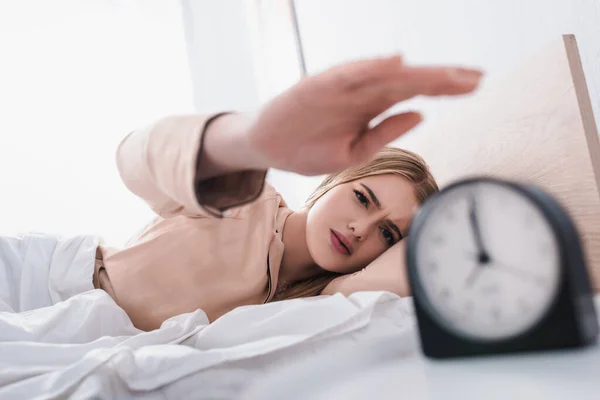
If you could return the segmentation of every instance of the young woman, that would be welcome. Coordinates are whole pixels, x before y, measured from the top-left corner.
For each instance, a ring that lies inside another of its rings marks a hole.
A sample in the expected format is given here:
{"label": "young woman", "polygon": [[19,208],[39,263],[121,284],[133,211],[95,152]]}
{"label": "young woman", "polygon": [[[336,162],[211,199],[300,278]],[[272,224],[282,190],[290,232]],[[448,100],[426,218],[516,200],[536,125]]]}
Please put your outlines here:
{"label": "young woman", "polygon": [[[402,246],[412,215],[419,204],[438,189],[423,160],[413,153],[383,146],[416,126],[421,120],[419,113],[407,112],[388,117],[373,127],[371,121],[394,104],[418,95],[459,95],[475,90],[482,74],[474,70],[441,67],[427,68],[406,66],[398,56],[344,64],[299,82],[266,105],[257,115],[227,113],[210,116],[194,115],[168,117],[126,136],[117,149],[117,163],[124,184],[154,210],[158,217],[122,250],[100,245],[97,249],[93,278],[52,296],[52,303],[93,286],[105,290],[128,315],[136,327],[143,330],[155,329],[172,316],[202,308],[211,322],[238,306],[318,294],[349,293],[359,290],[389,290],[405,296],[408,292],[402,266]],[[310,197],[304,209],[295,212],[287,208],[283,198],[264,181],[267,168],[277,168],[306,175],[331,174]],[[80,277],[90,270],[70,267]],[[93,241],[83,241],[86,248],[97,248]],[[55,280],[57,285],[65,285],[64,279]],[[71,242],[60,249],[74,248]],[[84,259],[85,251],[75,258]]]}
{"label": "young woman", "polygon": [[[422,158],[410,152],[382,147],[418,124],[422,117],[413,111],[392,116],[370,128],[370,121],[396,103],[419,95],[452,95],[468,93],[477,87],[481,74],[473,70],[449,68],[421,68],[406,66],[398,56],[346,64],[305,79],[274,99],[255,116],[236,114],[173,116],[131,133],[119,146],[117,160],[122,179],[130,190],[145,200],[159,216],[125,250],[100,246],[94,280],[96,287],[106,290],[139,329],[152,330],[170,317],[201,308],[212,321],[238,306],[263,303],[278,299],[361,290],[390,290],[405,296],[407,289],[401,266],[402,241],[416,207],[438,189]],[[332,173],[311,196],[305,208],[297,212],[288,209],[280,195],[263,181],[267,170],[272,167],[307,175]]]}

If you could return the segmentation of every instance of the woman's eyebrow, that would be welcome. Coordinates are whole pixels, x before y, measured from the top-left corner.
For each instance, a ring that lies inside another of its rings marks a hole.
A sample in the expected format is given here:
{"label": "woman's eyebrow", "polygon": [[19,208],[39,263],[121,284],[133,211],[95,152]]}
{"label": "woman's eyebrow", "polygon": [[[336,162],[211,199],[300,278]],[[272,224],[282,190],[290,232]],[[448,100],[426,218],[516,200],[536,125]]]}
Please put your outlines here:
{"label": "woman's eyebrow", "polygon": [[[359,184],[367,191],[367,192],[370,198],[375,205],[378,209],[381,209],[381,204],[379,200],[373,191],[366,185],[362,183]],[[389,220],[385,222],[395,231],[399,238],[403,238],[403,236],[396,224]]]}
{"label": "woman's eyebrow", "polygon": [[400,231],[396,224],[388,220],[387,223],[391,228],[392,229],[397,233],[399,239],[402,239],[403,237],[403,236]]}
{"label": "woman's eyebrow", "polygon": [[359,184],[364,187],[368,193],[372,201],[378,209],[381,209],[381,204],[379,200],[371,189],[366,185],[362,183]]}

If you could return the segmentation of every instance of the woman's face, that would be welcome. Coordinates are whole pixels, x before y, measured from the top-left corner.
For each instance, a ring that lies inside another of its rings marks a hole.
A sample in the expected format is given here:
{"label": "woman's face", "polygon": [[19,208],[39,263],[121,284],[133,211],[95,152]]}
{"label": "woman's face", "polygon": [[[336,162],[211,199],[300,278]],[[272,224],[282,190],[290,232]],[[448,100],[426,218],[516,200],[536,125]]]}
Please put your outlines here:
{"label": "woman's face", "polygon": [[325,270],[340,273],[352,273],[360,270],[405,236],[411,219],[418,204],[412,183],[400,176],[391,174],[368,177],[336,186],[320,198],[308,212],[306,235],[308,249],[315,263]]}

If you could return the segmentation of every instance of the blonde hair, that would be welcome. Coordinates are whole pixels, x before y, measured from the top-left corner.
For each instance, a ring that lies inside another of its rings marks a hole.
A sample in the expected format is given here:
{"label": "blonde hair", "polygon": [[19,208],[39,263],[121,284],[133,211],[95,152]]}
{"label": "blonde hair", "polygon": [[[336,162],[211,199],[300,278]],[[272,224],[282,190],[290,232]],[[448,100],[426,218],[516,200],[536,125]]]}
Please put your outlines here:
{"label": "blonde hair", "polygon": [[[341,172],[327,176],[309,197],[304,205],[304,209],[310,209],[325,194],[335,186],[370,176],[388,174],[392,174],[401,176],[413,183],[416,197],[420,205],[430,196],[440,190],[427,165],[422,157],[410,151],[398,148],[384,147],[369,161],[363,164],[349,168]],[[274,301],[319,295],[331,281],[344,274],[341,274],[326,271],[319,275],[293,284],[287,287],[278,288]]]}

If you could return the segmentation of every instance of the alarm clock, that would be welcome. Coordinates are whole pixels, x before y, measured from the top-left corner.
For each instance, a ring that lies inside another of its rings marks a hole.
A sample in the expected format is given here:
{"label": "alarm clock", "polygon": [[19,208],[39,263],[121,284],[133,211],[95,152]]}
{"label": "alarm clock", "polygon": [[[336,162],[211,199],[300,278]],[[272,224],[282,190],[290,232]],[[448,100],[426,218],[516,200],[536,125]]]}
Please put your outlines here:
{"label": "alarm clock", "polygon": [[594,342],[599,330],[591,287],[578,232],[567,212],[552,196],[537,186],[486,177],[463,179],[448,186],[425,202],[411,224],[407,240],[406,261],[422,349],[425,355],[432,358],[441,358],[535,351],[581,346]]}

